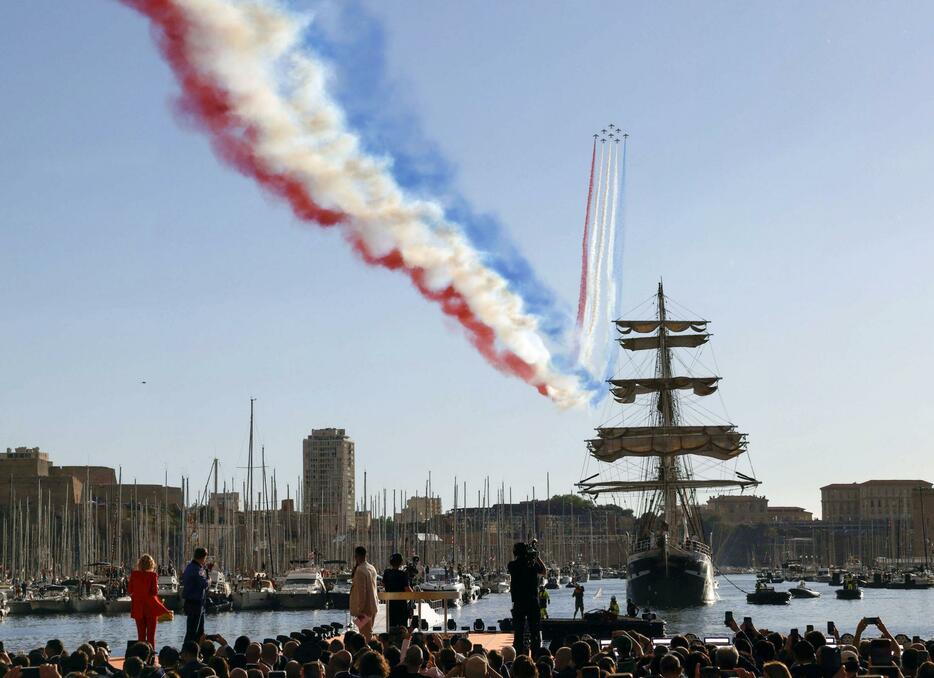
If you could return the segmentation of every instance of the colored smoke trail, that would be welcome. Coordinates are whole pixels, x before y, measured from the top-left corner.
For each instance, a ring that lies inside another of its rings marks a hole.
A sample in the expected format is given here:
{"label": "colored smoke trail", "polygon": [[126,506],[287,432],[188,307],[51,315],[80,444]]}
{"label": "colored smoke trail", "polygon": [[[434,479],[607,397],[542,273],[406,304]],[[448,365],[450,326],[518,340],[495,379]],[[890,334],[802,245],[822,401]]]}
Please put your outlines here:
{"label": "colored smoke trail", "polygon": [[537,320],[504,277],[487,266],[457,224],[448,221],[439,203],[408,198],[389,172],[388,162],[363,153],[359,139],[346,128],[342,112],[326,90],[326,66],[299,46],[305,23],[269,2],[231,2],[227,0],[121,0],[150,18],[164,56],[172,67],[182,88],[181,109],[210,133],[217,155],[271,192],[288,201],[298,219],[337,228],[366,263],[404,272],[425,298],[438,304],[445,314],[458,320],[471,342],[490,364],[533,385],[563,407],[586,401],[577,376],[556,370]]}
{"label": "colored smoke trail", "polygon": [[579,313],[578,363],[593,377],[605,377],[612,366],[610,348],[613,339],[612,322],[618,316],[619,282],[616,278],[620,269],[622,236],[619,230],[618,217],[621,177],[620,156],[622,151],[622,172],[625,173],[625,135],[621,152],[619,145],[621,130],[611,125],[609,135],[600,139],[602,148],[597,167],[596,191],[587,191],[593,197],[588,202],[588,218],[584,231],[588,255],[582,258],[582,277],[586,280],[581,289],[586,290],[583,313]]}
{"label": "colored smoke trail", "polygon": [[582,328],[585,311],[588,291],[588,263],[589,231],[591,204],[593,193],[595,164],[596,160],[596,135],[594,135],[587,199],[582,246],[582,257],[578,307],[576,321],[578,332]]}

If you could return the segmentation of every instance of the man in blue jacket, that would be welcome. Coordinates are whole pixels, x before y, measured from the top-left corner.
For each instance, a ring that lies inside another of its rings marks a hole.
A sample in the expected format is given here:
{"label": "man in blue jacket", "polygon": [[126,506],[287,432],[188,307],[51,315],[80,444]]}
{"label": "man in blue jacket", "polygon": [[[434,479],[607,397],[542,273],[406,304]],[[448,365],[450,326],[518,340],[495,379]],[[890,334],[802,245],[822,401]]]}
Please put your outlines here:
{"label": "man in blue jacket", "polygon": [[181,581],[183,589],[182,594],[184,609],[187,619],[186,634],[183,642],[193,641],[199,643],[204,633],[204,623],[206,592],[209,586],[208,572],[205,566],[207,555],[206,549],[199,547],[194,550],[193,559],[184,570]]}

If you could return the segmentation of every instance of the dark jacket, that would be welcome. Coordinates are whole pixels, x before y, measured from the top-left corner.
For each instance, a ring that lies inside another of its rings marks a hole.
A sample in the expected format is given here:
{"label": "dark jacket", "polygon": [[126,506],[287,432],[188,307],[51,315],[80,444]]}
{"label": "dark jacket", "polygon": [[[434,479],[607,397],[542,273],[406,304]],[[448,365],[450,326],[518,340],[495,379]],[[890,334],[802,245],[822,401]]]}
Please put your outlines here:
{"label": "dark jacket", "polygon": [[205,601],[205,593],[209,585],[209,581],[206,569],[196,561],[191,561],[187,566],[183,573],[181,582],[183,587],[182,597],[185,602],[198,604],[203,606]]}

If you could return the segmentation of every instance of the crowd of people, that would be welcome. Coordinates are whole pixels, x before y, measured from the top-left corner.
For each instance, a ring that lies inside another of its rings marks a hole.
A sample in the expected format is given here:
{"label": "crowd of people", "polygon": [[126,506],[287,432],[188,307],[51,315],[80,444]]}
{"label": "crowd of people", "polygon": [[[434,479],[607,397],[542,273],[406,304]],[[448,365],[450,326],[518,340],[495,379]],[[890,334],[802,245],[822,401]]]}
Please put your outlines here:
{"label": "crowd of people", "polygon": [[[260,640],[241,635],[232,645],[219,635],[205,635],[198,641],[188,640],[178,649],[165,645],[157,653],[149,643],[138,642],[129,647],[121,669],[113,664],[106,643],[86,643],[69,652],[58,639],[49,641],[44,647],[18,654],[0,652],[0,678],[99,678],[495,678],[739,678],[852,678],[876,674],[888,678],[934,678],[934,663],[930,662],[934,641],[899,643],[880,620],[863,620],[852,636],[827,637],[820,631],[782,633],[756,627],[749,621],[733,626],[730,642],[713,644],[688,633],[659,641],[634,632],[616,631],[607,645],[587,635],[553,639],[549,644],[518,652],[513,646],[491,651],[472,641],[468,634],[432,634],[399,628],[389,633],[375,633],[369,641],[360,632],[348,631],[340,638],[327,636],[318,628]],[[861,637],[873,625],[882,637],[870,639]]]}
{"label": "crowd of people", "polygon": [[[689,633],[656,640],[632,631],[614,630],[607,644],[587,635],[570,635],[543,643],[539,627],[544,607],[537,582],[545,568],[533,544],[516,544],[509,570],[512,579],[514,642],[497,651],[472,642],[469,634],[424,633],[411,626],[406,601],[390,601],[388,633],[372,633],[377,610],[376,573],[363,547],[356,548],[350,606],[357,628],[337,637],[335,628],[316,627],[260,640],[240,635],[231,646],[221,635],[204,633],[204,593],[208,582],[207,553],[199,548],[181,577],[187,622],[185,638],[180,648],[164,646],[157,653],[154,634],[157,618],[167,613],[156,595],[157,566],[149,555],[142,556],[128,583],[140,640],[128,648],[121,667],[112,661],[106,642],[88,642],[70,651],[58,640],[49,640],[44,647],[11,654],[0,645],[0,678],[425,678],[700,678],[855,678],[869,675],[890,678],[934,678],[934,642],[893,636],[879,618],[864,618],[852,634],[842,634],[831,624],[826,635],[820,631],[791,629],[787,634],[755,626],[749,617],[738,625],[729,613],[725,621],[732,634],[722,639],[703,639]],[[412,590],[401,554],[394,554],[383,577],[387,592]],[[864,637],[871,630],[879,638]]]}

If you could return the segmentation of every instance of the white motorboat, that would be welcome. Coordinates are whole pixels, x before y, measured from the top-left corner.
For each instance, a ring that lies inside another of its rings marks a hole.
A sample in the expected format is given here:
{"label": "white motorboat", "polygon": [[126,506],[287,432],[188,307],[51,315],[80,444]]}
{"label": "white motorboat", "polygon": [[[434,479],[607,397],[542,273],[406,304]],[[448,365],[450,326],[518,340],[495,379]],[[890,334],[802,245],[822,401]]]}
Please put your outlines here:
{"label": "white motorboat", "polygon": [[181,597],[179,591],[179,582],[176,574],[166,574],[158,576],[158,594],[167,608],[171,610],[179,610],[181,607]]}
{"label": "white motorboat", "polygon": [[332,588],[328,592],[327,596],[328,602],[329,609],[348,609],[350,596],[351,584],[351,575],[347,572],[343,572],[336,575]]}
{"label": "white motorboat", "polygon": [[275,601],[275,589],[271,581],[263,579],[254,584],[249,588],[243,589],[232,594],[233,606],[235,610],[271,609],[274,605]]}
{"label": "white motorboat", "polygon": [[78,613],[95,614],[100,614],[104,612],[106,601],[103,591],[104,587],[99,584],[92,584],[90,587],[90,592],[77,596],[71,597],[71,606],[74,611]]}
{"label": "white motorboat", "polygon": [[126,595],[108,599],[105,601],[104,614],[112,616],[119,615],[129,614],[132,602],[130,597]]}
{"label": "white motorboat", "polygon": [[314,567],[301,567],[289,571],[280,589],[274,593],[274,597],[277,607],[284,609],[320,609],[324,607],[326,599],[326,590],[323,579],[318,569]]}
{"label": "white motorboat", "polygon": [[559,587],[566,587],[566,585],[570,584],[572,580],[569,575],[560,575],[558,578]]}
{"label": "white motorboat", "polygon": [[66,614],[71,611],[70,598],[70,590],[65,586],[53,584],[44,587],[36,597],[30,601],[30,609],[33,614]]}
{"label": "white motorboat", "polygon": [[457,600],[453,601],[455,605],[460,606],[465,598],[466,588],[464,584],[459,580],[456,574],[449,574],[445,568],[430,568],[426,574],[425,579],[420,588],[424,591],[454,591],[459,594]]}
{"label": "white motorboat", "polygon": [[601,580],[603,577],[603,568],[598,565],[594,564],[589,570],[589,580]]}

